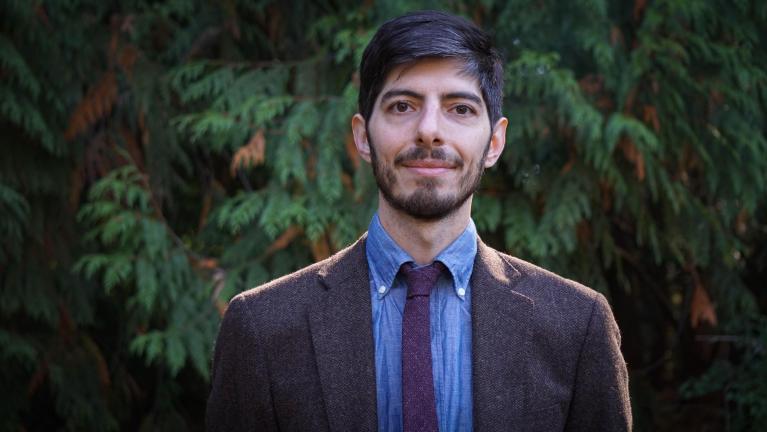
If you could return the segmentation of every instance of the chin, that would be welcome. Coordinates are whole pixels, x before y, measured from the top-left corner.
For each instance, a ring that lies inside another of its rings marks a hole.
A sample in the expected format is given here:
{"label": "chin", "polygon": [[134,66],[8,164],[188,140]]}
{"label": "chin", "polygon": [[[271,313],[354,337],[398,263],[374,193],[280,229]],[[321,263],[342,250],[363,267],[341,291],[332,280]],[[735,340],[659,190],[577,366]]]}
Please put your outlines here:
{"label": "chin", "polygon": [[417,220],[424,221],[437,221],[445,218],[453,214],[461,208],[469,197],[458,198],[455,194],[430,192],[419,190],[406,196],[399,195],[392,197],[385,197],[389,205],[396,210]]}

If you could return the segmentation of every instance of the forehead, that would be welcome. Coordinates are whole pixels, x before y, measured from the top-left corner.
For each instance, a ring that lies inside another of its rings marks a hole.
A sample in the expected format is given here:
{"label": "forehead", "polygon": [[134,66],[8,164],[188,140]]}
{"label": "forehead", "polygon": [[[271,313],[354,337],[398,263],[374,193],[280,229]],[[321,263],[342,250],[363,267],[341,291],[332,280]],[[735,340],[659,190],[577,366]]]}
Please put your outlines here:
{"label": "forehead", "polygon": [[471,92],[482,98],[478,79],[467,71],[466,63],[458,59],[430,59],[420,60],[395,67],[386,77],[381,91],[378,96],[379,101],[382,94],[393,89],[401,89],[412,90],[423,94],[436,93]]}

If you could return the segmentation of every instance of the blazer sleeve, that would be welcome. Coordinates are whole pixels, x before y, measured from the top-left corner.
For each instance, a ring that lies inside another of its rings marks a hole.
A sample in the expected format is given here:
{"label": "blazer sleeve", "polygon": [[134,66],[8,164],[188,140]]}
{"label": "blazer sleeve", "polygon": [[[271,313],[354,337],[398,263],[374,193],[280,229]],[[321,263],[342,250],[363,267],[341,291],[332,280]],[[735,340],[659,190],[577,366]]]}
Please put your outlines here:
{"label": "blazer sleeve", "polygon": [[211,379],[211,391],[208,399],[206,413],[206,431],[277,431],[270,393],[267,366],[263,349],[258,344],[256,326],[253,316],[248,313],[247,300],[239,295],[231,301],[223,318],[215,346]]}
{"label": "blazer sleeve", "polygon": [[580,352],[572,398],[565,430],[570,431],[630,431],[632,427],[632,419],[628,387],[628,375],[626,365],[620,350],[621,336],[608,303],[602,294],[598,294],[593,306],[586,334]]}

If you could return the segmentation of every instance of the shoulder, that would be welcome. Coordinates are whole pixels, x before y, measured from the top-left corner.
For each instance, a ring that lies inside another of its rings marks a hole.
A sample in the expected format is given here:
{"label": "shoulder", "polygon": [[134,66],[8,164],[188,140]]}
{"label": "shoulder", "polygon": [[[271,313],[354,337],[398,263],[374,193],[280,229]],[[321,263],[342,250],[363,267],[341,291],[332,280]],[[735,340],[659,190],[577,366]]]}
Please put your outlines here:
{"label": "shoulder", "polygon": [[506,278],[497,278],[501,285],[498,289],[510,292],[512,296],[524,298],[530,306],[529,322],[525,322],[536,336],[536,348],[541,354],[538,358],[552,358],[564,362],[568,359],[575,361],[589,335],[600,335],[600,346],[604,346],[607,341],[614,341],[615,346],[620,345],[620,333],[609,304],[604,295],[580,283],[560,276],[539,266],[488,247],[480,243],[481,257],[496,267],[495,274],[502,272]]}
{"label": "shoulder", "polygon": [[512,288],[537,303],[550,301],[563,298],[573,301],[591,303],[604,296],[596,291],[576,281],[568,279],[532,263],[497,250],[490,247],[480,242],[478,252],[478,258],[484,260],[488,266],[494,267],[493,272],[504,272],[512,283]]}
{"label": "shoulder", "polygon": [[539,319],[546,323],[559,327],[567,323],[573,328],[585,329],[593,317],[598,316],[600,320],[612,316],[609,305],[604,295],[578,282],[556,274],[539,266],[489,247],[479,242],[478,257],[484,261],[490,268],[495,267],[492,272],[505,274],[505,288],[527,298],[532,304]]}
{"label": "shoulder", "polygon": [[263,317],[268,320],[272,320],[276,318],[294,315],[307,307],[324,294],[326,284],[332,284],[337,280],[341,280],[353,271],[358,271],[361,265],[366,265],[365,245],[366,235],[364,235],[353,244],[323,260],[238,294],[230,301],[227,313],[246,314],[252,317]]}

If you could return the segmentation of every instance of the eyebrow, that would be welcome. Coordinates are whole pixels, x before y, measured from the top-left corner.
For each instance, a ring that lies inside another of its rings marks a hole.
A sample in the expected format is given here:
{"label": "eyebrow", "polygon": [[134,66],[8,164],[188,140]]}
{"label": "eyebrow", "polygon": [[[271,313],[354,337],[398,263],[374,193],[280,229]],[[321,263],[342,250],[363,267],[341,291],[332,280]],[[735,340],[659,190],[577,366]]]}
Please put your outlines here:
{"label": "eyebrow", "polygon": [[[388,100],[400,96],[405,96],[420,100],[424,100],[425,96],[412,90],[402,89],[392,89],[383,94],[381,98],[381,104],[385,103]],[[482,99],[474,93],[470,92],[456,91],[458,92],[452,92],[441,94],[440,99],[444,100],[459,99],[463,99],[471,101],[480,106],[483,105]]]}

